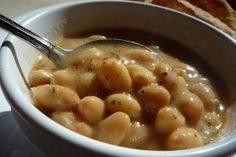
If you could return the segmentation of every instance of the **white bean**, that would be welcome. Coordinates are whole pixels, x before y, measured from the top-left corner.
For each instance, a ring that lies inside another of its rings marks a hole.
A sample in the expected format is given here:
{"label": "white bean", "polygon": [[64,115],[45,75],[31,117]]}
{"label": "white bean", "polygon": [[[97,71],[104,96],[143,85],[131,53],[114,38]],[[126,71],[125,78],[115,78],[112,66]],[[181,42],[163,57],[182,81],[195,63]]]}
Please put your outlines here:
{"label": "white bean", "polygon": [[71,111],[55,111],[51,114],[51,118],[58,123],[65,127],[69,129],[74,130],[74,126],[73,124],[76,118],[74,113]]}
{"label": "white bean", "polygon": [[76,86],[77,82],[76,74],[70,70],[59,70],[55,72],[54,72],[52,76],[51,81],[52,84],[56,84],[68,87],[74,89],[77,85]]}
{"label": "white bean", "polygon": [[143,104],[142,104],[146,112],[150,114],[156,114],[160,108],[161,108],[169,104],[170,102],[171,95],[170,94],[163,86],[160,86],[156,84],[151,84],[146,86],[145,86],[138,91],[140,99],[142,100]]}
{"label": "white bean", "polygon": [[199,97],[192,93],[188,91],[187,91],[180,93],[176,96],[175,101],[176,104],[179,108],[181,112],[186,118],[186,119],[191,121],[196,122],[199,120],[203,113],[204,107],[203,103],[202,102],[199,98]]}
{"label": "white bean", "polygon": [[34,102],[35,100],[35,105],[39,107],[43,107],[55,110],[70,110],[75,108],[79,102],[80,99],[78,95],[72,90],[66,87],[58,85],[40,85],[42,86],[33,87],[32,90],[32,95]]}
{"label": "white bean", "polygon": [[67,63],[65,63],[71,66],[76,69],[86,68],[87,69],[90,71],[96,70],[92,63],[96,60],[96,58],[100,57],[104,54],[99,49],[95,48],[92,48],[85,50],[81,52],[80,51],[80,55],[72,55],[67,59]]}
{"label": "white bean", "polygon": [[193,85],[190,88],[190,90],[194,93],[201,99],[204,104],[204,105],[207,110],[211,110],[211,111],[216,109],[216,105],[215,103],[217,98],[215,94],[211,88],[204,84],[200,83],[197,83]]}
{"label": "white bean", "polygon": [[131,78],[127,69],[124,64],[121,63],[115,59],[111,58],[103,61],[98,69],[98,77],[101,82],[108,91],[117,92],[121,92],[129,90],[131,87]]}
{"label": "white bean", "polygon": [[172,150],[187,149],[202,146],[203,144],[203,140],[201,136],[195,129],[185,127],[181,127],[177,129],[172,133],[171,133],[167,140],[167,145],[166,143],[167,149]]}
{"label": "white bean", "polygon": [[54,111],[51,116],[53,120],[65,127],[73,131],[80,133],[82,135],[89,137],[91,137],[93,133],[93,128],[89,126],[89,125],[79,119],[78,118],[73,112],[69,111]]}
{"label": "white bean", "polygon": [[184,78],[177,75],[176,72],[172,71],[168,64],[162,63],[161,65],[157,67],[154,73],[155,73],[158,78],[159,84],[163,85],[172,95],[176,95],[176,94],[185,90],[187,90],[187,86],[188,86]]}
{"label": "white bean", "polygon": [[190,65],[182,64],[180,65],[182,66],[173,69],[178,75],[183,77],[186,81],[190,83],[197,82],[199,81],[200,77],[200,76],[197,70],[191,66]]}
{"label": "white bean", "polygon": [[162,75],[161,81],[158,83],[164,86],[166,88],[174,95],[178,89],[178,76],[175,72],[171,71],[169,72],[163,72]]}
{"label": "white bean", "polygon": [[149,85],[148,84],[156,82],[156,79],[152,72],[151,72],[142,66],[137,64],[131,64],[127,66],[127,68],[129,72],[133,83],[136,87],[140,87],[145,85]]}
{"label": "white bean", "polygon": [[181,93],[179,92],[183,92],[187,90],[188,90],[188,84],[184,78],[180,76],[178,77],[177,86],[177,91],[175,92]]}
{"label": "white bean", "polygon": [[102,120],[104,114],[105,108],[104,101],[99,98],[95,96],[86,96],[79,101],[78,106],[77,108],[80,114],[84,119],[90,123],[96,123]]}
{"label": "white bean", "polygon": [[158,132],[163,133],[169,133],[173,131],[179,127],[184,126],[185,124],[185,119],[183,115],[175,108],[171,107],[165,107],[161,109],[160,109],[156,116],[155,121],[155,128]]}
{"label": "white bean", "polygon": [[94,130],[93,129],[91,126],[86,123],[82,121],[78,121],[80,122],[76,122],[74,125],[74,131],[80,134],[88,137],[92,137],[93,135]]}
{"label": "white bean", "polygon": [[52,73],[44,70],[34,70],[30,72],[28,79],[29,85],[32,87],[40,85],[49,84],[52,76]]}
{"label": "white bean", "polygon": [[128,57],[128,59],[138,61],[136,62],[142,63],[147,62],[149,63],[154,62],[158,62],[157,57],[152,54],[151,54],[147,51],[143,49],[131,49],[126,51],[125,51],[124,55]]}
{"label": "white bean", "polygon": [[41,57],[40,55],[36,64],[35,63],[32,69],[33,70],[44,70],[50,72],[52,72],[56,70],[56,67],[54,63],[45,56],[43,55],[41,55]]}
{"label": "white bean", "polygon": [[142,146],[146,144],[144,143],[148,140],[149,136],[150,132],[149,134],[149,129],[144,125],[139,122],[133,122],[131,126],[128,133],[123,141],[122,140],[121,146],[129,147],[133,148],[137,148],[144,147]]}
{"label": "white bean", "polygon": [[155,69],[154,71],[154,75],[155,73],[156,77],[161,78],[164,76],[162,75],[169,72],[173,69],[170,67],[171,66],[167,64],[162,62],[163,63],[158,64]]}
{"label": "white bean", "polygon": [[118,112],[114,113],[100,122],[97,128],[97,132],[95,136],[96,139],[104,142],[116,145],[119,145],[124,139],[129,130],[130,126],[130,119],[128,115],[122,112]]}
{"label": "white bean", "polygon": [[126,113],[132,118],[137,118],[141,116],[141,107],[138,101],[134,98],[129,95],[118,93],[117,94],[113,94],[107,97],[106,102],[105,100],[106,107],[109,111],[114,112],[121,111]]}
{"label": "white bean", "polygon": [[102,87],[102,86],[99,81],[95,73],[89,72],[82,72],[79,74],[77,74],[77,83],[76,90],[81,97],[87,96],[90,95],[101,95],[104,90]]}

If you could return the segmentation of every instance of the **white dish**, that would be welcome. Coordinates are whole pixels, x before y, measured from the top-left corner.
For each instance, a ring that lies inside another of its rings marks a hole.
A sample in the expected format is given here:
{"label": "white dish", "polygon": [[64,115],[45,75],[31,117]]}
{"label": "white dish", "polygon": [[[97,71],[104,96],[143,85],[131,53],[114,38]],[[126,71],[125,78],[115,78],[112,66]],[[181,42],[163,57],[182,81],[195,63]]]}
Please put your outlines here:
{"label": "white dish", "polygon": [[[0,88],[0,125],[1,123],[0,132],[0,156],[5,157],[9,156],[16,157],[47,157],[43,153],[34,146],[24,134],[16,122],[11,111],[10,105],[8,103],[2,92],[1,86]],[[19,23],[32,16],[40,12],[45,11],[51,8],[52,6],[44,8],[43,8],[24,14],[13,19],[15,22]],[[8,34],[4,31],[0,29],[0,44],[1,46],[3,41],[4,41]]]}
{"label": "white dish", "polygon": [[[46,11],[51,9],[55,7],[57,5],[52,5],[54,6],[50,6],[38,9],[24,14],[13,19],[15,22],[20,23],[25,20],[38,13]],[[0,86],[0,113],[5,111],[9,111],[11,110],[10,106],[3,95],[1,88]],[[4,41],[8,34],[7,32],[1,29],[0,30],[0,46],[1,46],[3,41]],[[61,5],[63,5],[62,3]]]}
{"label": "white dish", "polygon": [[[11,56],[5,56],[5,60],[1,60],[2,64],[3,75],[1,75],[3,79],[5,90],[12,102],[12,106],[18,111],[16,115],[18,121],[22,126],[27,135],[31,137],[40,146],[47,152],[51,154],[63,153],[66,155],[70,154],[76,156],[81,153],[89,156],[99,153],[108,155],[131,156],[170,156],[187,156],[191,155],[208,156],[215,156],[221,153],[230,153],[235,150],[236,136],[234,135],[226,141],[222,141],[199,148],[190,150],[172,151],[155,151],[131,150],[126,148],[122,148],[99,142],[79,135],[68,130],[53,122],[35,108],[30,102],[30,98],[25,95],[29,94],[27,89],[20,79],[21,78],[15,66]],[[117,5],[121,9],[119,13],[125,17],[126,23],[121,24],[125,27],[130,26],[130,28],[134,28],[138,27],[141,29],[147,28],[150,32],[155,31],[157,27],[160,34],[175,39],[180,42],[189,44],[188,46],[200,53],[204,59],[208,59],[210,55],[209,63],[216,69],[219,69],[220,75],[224,77],[225,81],[229,79],[227,86],[233,91],[236,83],[234,78],[227,77],[233,73],[225,73],[219,65],[213,64],[216,60],[220,65],[223,64],[223,68],[229,67],[230,63],[234,67],[236,66],[234,61],[235,53],[233,53],[234,47],[231,38],[220,31],[212,27],[205,23],[189,17],[181,15],[171,11],[166,13],[166,9],[160,8],[156,10],[154,7],[150,10],[142,6],[137,5],[136,8],[133,6],[125,7]],[[94,18],[99,14],[104,13],[104,7],[109,10],[114,17],[106,20],[113,20],[113,27],[119,20],[114,21],[116,14],[112,13],[117,8],[111,8],[107,4],[92,8],[85,7],[91,3],[84,5],[78,4],[74,7],[69,5],[58,7],[59,9],[43,12],[27,21],[24,24],[29,26],[44,34],[46,29],[59,19],[62,18],[65,12],[77,18],[75,11],[82,11],[81,23],[86,22],[88,14],[92,20],[101,20],[101,18]],[[31,60],[24,59],[32,56],[26,56],[27,45],[22,46],[20,42],[14,37],[10,37],[9,40],[11,40],[17,50],[21,49],[21,54],[19,51],[18,53],[22,60],[24,70],[26,70],[26,75],[30,68],[29,63]],[[146,20],[150,27],[148,27],[138,19],[133,23],[127,22],[129,20],[128,15],[135,19],[136,19],[137,14],[145,21]],[[172,27],[168,27],[170,23],[176,26],[175,28],[183,29],[185,31],[175,31]],[[80,31],[88,29],[88,20]],[[208,53],[208,50],[220,53],[216,56]],[[42,19],[47,22],[43,23],[46,28],[39,27]],[[9,67],[13,67],[10,69],[16,73],[17,77],[8,71]],[[162,19],[162,21],[156,24],[156,17]],[[228,59],[227,66],[221,57]],[[150,18],[143,18],[144,14],[148,14]],[[224,50],[228,50],[230,54],[223,54]],[[100,24],[99,26],[104,26],[103,22],[95,21]],[[202,32],[206,35],[204,38],[207,42],[203,40]],[[140,9],[147,9],[146,11],[140,12]],[[3,51],[9,52],[9,49],[5,48]],[[66,11],[61,14],[56,14],[61,11]],[[31,54],[34,58],[38,56],[35,54]],[[179,17],[180,19],[176,21],[175,16]],[[163,18],[162,14],[168,17],[169,18]],[[133,10],[136,14],[130,14]],[[160,13],[157,17],[154,13]],[[32,21],[37,23],[30,25]],[[29,119],[28,124],[24,122]],[[52,16],[49,21],[49,15]],[[78,20],[73,19],[70,22]],[[7,64],[6,61],[12,62]],[[176,23],[172,23],[174,19]],[[1,53],[5,55],[9,53]],[[44,142],[46,138],[48,142]],[[233,92],[230,93],[235,96]],[[89,26],[95,26],[90,24]]]}

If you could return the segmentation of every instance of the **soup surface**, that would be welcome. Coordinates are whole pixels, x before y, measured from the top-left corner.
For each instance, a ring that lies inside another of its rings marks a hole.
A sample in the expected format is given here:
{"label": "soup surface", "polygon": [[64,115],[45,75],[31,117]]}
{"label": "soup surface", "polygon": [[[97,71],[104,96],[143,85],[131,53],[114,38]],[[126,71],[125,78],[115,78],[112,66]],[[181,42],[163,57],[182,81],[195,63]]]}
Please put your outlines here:
{"label": "soup surface", "polygon": [[[28,80],[32,90],[32,98],[36,107],[57,123],[82,135],[108,143],[121,146],[140,149],[153,150],[168,150],[187,149],[201,146],[213,142],[218,139],[224,125],[225,120],[224,109],[224,104],[209,80],[201,75],[195,68],[165,53],[156,45],[150,47],[159,54],[149,52],[140,48],[114,44],[106,45],[101,44],[94,47],[86,48],[80,53],[67,60],[65,69],[57,69],[55,65],[48,59],[44,56],[40,56],[31,71]],[[64,47],[70,48],[94,39],[103,39],[107,37],[98,35],[95,35],[84,38],[61,38],[57,40],[58,44]]]}

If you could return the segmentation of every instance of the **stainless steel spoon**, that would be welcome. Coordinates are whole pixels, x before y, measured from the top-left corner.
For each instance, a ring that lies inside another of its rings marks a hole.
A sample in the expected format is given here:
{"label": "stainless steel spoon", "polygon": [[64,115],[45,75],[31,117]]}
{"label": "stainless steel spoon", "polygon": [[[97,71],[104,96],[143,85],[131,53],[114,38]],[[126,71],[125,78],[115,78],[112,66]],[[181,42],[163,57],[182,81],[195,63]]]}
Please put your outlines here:
{"label": "stainless steel spoon", "polygon": [[43,38],[22,26],[18,24],[6,17],[0,14],[0,27],[4,29],[26,41],[36,48],[45,55],[51,60],[53,61],[58,68],[63,68],[64,66],[65,61],[68,57],[70,55],[81,52],[80,51],[80,49],[87,47],[91,47],[98,43],[105,44],[122,44],[129,45],[135,47],[144,49],[151,53],[153,53],[153,51],[149,48],[145,46],[135,42],[127,40],[111,38],[109,39],[103,39],[91,41],[83,45],[73,49],[65,49],[55,45],[47,39]]}

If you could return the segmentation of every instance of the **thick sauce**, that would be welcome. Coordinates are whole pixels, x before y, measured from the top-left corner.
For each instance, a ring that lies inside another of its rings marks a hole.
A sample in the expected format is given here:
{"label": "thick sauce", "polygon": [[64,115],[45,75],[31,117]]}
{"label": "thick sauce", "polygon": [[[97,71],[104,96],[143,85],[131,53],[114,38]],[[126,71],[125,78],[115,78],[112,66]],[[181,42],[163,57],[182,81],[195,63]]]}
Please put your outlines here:
{"label": "thick sauce", "polygon": [[[220,99],[210,81],[204,77],[193,67],[163,52],[156,46],[151,47],[159,52],[160,58],[142,49],[114,44],[115,45],[100,45],[86,49],[82,52],[72,57],[67,61],[65,69],[57,69],[51,61],[41,55],[29,75],[29,83],[32,88],[32,97],[36,106],[56,122],[74,131],[86,136],[108,143],[121,146],[140,149],[155,150],[166,150],[187,149],[201,146],[213,142],[218,139],[225,122],[224,110],[224,104]],[[62,38],[57,41],[63,47],[73,47],[86,41],[101,38],[106,38],[103,36],[93,36],[88,38],[70,39]]]}

